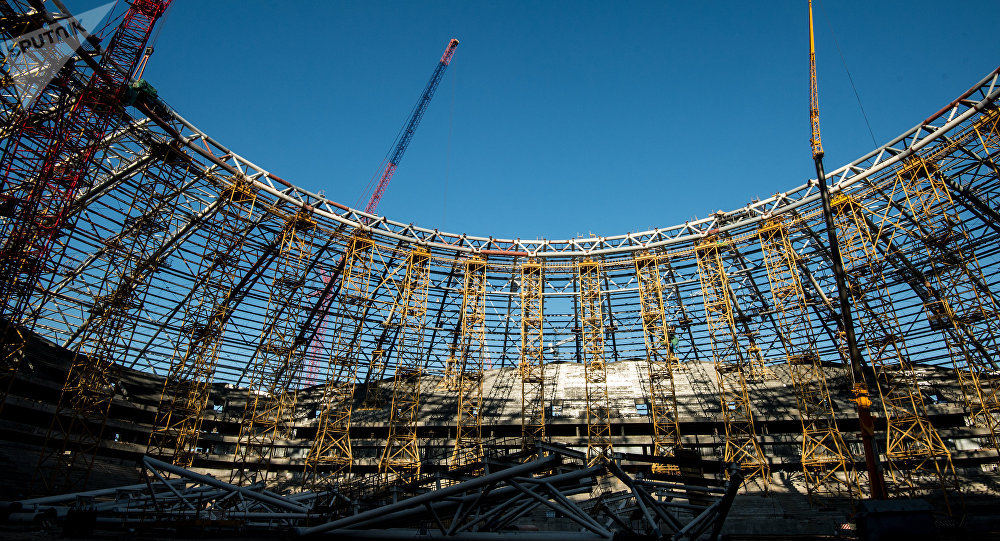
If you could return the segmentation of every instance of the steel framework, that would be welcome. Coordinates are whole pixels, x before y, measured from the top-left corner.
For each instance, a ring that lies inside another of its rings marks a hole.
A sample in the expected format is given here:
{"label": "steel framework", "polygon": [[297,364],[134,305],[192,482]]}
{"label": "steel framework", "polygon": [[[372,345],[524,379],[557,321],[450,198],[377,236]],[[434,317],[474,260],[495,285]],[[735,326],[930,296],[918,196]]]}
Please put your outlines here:
{"label": "steel framework", "polygon": [[423,331],[427,309],[428,288],[430,281],[430,253],[417,247],[408,256],[406,274],[402,284],[401,302],[393,307],[398,316],[401,327],[396,349],[397,359],[393,380],[392,397],[388,422],[389,428],[388,440],[379,463],[380,471],[398,479],[411,479],[420,474],[421,461],[420,450],[417,437],[418,410],[420,399],[421,375],[424,369],[424,361],[422,353]]}
{"label": "steel framework", "polygon": [[[226,147],[154,97],[115,111],[73,197],[65,202],[67,220],[30,288],[18,290],[19,318],[32,345],[80,350],[73,382],[85,367],[98,375],[87,385],[100,409],[144,404],[131,427],[112,414],[115,438],[93,438],[102,457],[120,457],[149,442],[150,453],[199,468],[230,462],[233,439],[240,440],[238,459],[257,441],[261,452],[240,468],[282,470],[292,482],[305,466],[310,480],[348,469],[357,476],[379,468],[411,479],[422,461],[440,471],[460,446],[447,429],[474,419],[481,427],[514,437],[516,420],[502,405],[521,378],[522,439],[530,452],[549,439],[572,442],[572,403],[550,399],[583,363],[589,384],[595,358],[610,371],[638,360],[651,386],[652,455],[666,460],[680,442],[678,429],[706,430],[695,418],[719,414],[717,401],[696,396],[674,408],[668,387],[675,377],[699,390],[722,385],[722,415],[729,436],[689,450],[737,457],[739,428],[744,428],[747,475],[763,478],[768,462],[811,475],[819,497],[848,477],[828,441],[856,439],[836,433],[836,422],[854,426],[840,375],[844,363],[831,295],[835,296],[815,179],[739,208],[680,225],[620,235],[565,239],[511,239],[446,233],[351,209],[286,181]],[[899,136],[826,176],[837,199],[838,234],[847,246],[855,305],[865,325],[862,342],[873,362],[881,395],[877,425],[890,424],[886,450],[898,493],[916,493],[965,473],[996,462],[996,375],[991,359],[997,347],[996,298],[1000,285],[1000,190],[996,102],[1000,93],[996,69],[946,107]],[[84,59],[42,95],[46,108],[29,127],[9,106],[0,111],[6,169],[2,208],[41,174],[40,143],[21,153],[14,143],[72,118],[66,110],[98,69]],[[602,422],[599,395],[592,416],[615,449],[632,444],[641,412],[603,384],[616,400]],[[243,399],[207,407],[208,393],[246,393],[252,408],[276,413],[245,423],[243,435],[207,433],[243,417]],[[752,423],[758,412],[771,429],[794,417],[796,405],[802,420],[792,430],[761,445]],[[141,375],[155,381],[153,398],[126,396],[119,374]],[[443,374],[456,399],[444,406],[419,399]],[[790,369],[791,387],[779,393],[774,379],[750,378],[753,362],[782,376]],[[309,340],[318,315],[329,312],[335,323],[330,339]],[[14,385],[10,416],[31,407],[30,385]],[[21,366],[13,381],[31,383],[43,374],[38,357]],[[297,380],[293,374],[310,357],[328,370]],[[129,331],[99,358],[97,344],[120,327]],[[719,363],[717,376],[700,378],[703,360]],[[367,395],[363,409],[349,401],[359,384]],[[299,429],[273,438],[265,433],[271,425]],[[483,398],[477,413],[479,363],[483,364]],[[379,390],[393,381],[391,409]],[[88,417],[87,428],[99,428],[104,413]],[[81,476],[91,467],[79,459],[72,469]],[[0,213],[4,233],[13,226],[12,216]],[[283,243],[291,228],[304,244]],[[237,186],[255,199],[232,198]],[[354,273],[364,293],[351,293]],[[273,451],[274,443],[291,451],[287,457]],[[676,349],[664,337],[684,339]],[[494,452],[483,442],[486,464]]]}
{"label": "steel framework", "polygon": [[750,401],[747,380],[753,361],[747,359],[739,340],[739,334],[734,317],[733,295],[722,257],[722,253],[729,245],[717,237],[708,237],[695,247],[697,258],[707,325],[709,330],[720,396],[722,416],[725,432],[723,459],[728,463],[738,464],[748,480],[759,480],[766,490],[770,483],[770,467],[759,442],[757,430],[754,425],[754,412]]}
{"label": "steel framework", "polygon": [[203,227],[210,231],[199,264],[191,293],[192,301],[186,304],[182,327],[186,339],[177,343],[172,363],[166,376],[149,441],[147,454],[168,459],[174,464],[183,467],[192,466],[221,344],[222,335],[231,309],[229,305],[241,267],[240,255],[245,238],[242,233],[246,215],[252,213],[256,195],[250,182],[244,178],[237,178],[225,189],[206,217]]}
{"label": "steel framework", "polygon": [[[663,285],[658,256],[650,253],[641,253],[634,258],[634,262],[639,290],[641,315],[645,340],[647,365],[650,385],[650,415],[653,426],[653,456],[670,457],[682,446],[678,417],[674,370],[680,365],[671,343],[671,337],[676,331],[675,327],[668,326],[666,318]],[[657,463],[652,470],[657,473],[679,473],[679,470]]]}
{"label": "steel framework", "polygon": [[[1000,401],[998,397],[1000,382],[993,359],[1000,353],[997,342],[998,328],[996,317],[999,312],[997,298],[984,284],[982,271],[969,235],[958,214],[950,191],[943,179],[939,160],[946,157],[951,147],[945,147],[933,161],[915,156],[897,172],[898,186],[905,194],[906,209],[917,225],[910,233],[923,246],[928,262],[924,285],[931,293],[925,307],[930,326],[941,331],[954,365],[971,424],[984,430],[983,447],[1000,450]],[[975,126],[977,134],[982,134],[981,126],[996,128],[995,111]],[[984,144],[983,150],[987,155],[990,151]]]}
{"label": "steel framework", "polygon": [[260,481],[266,482],[273,473],[270,469],[271,462],[280,456],[275,455],[276,442],[292,438],[294,429],[291,418],[295,408],[294,386],[304,365],[307,342],[299,337],[300,320],[305,317],[301,305],[288,305],[287,300],[301,294],[308,282],[308,267],[313,251],[314,234],[317,224],[311,213],[305,210],[299,210],[292,214],[284,214],[284,225],[278,235],[278,271],[271,281],[267,312],[267,327],[262,335],[252,364],[247,371],[248,395],[242,417],[230,482],[240,485],[248,485]]}
{"label": "steel framework", "polygon": [[773,305],[781,331],[782,342],[798,405],[798,414],[802,424],[801,460],[807,493],[813,501],[817,495],[832,495],[858,499],[860,492],[854,458],[837,425],[837,417],[826,374],[821,357],[815,347],[814,327],[809,314],[806,295],[799,274],[799,256],[791,242],[792,228],[804,226],[800,217],[778,216],[764,222],[759,229],[762,254],[770,282]]}
{"label": "steel framework", "polygon": [[464,466],[481,462],[483,458],[482,428],[483,382],[485,360],[487,356],[485,326],[485,308],[487,281],[485,261],[477,256],[464,261],[463,305],[461,315],[461,349],[459,371],[457,426],[454,451],[452,461],[452,466]]}
{"label": "steel framework", "polygon": [[335,317],[333,345],[326,382],[323,386],[316,434],[305,460],[306,485],[315,489],[327,478],[334,478],[350,469],[353,463],[353,457],[350,432],[354,406],[354,394],[361,351],[357,349],[357,337],[360,332],[371,301],[371,272],[375,251],[372,241],[362,235],[355,235],[350,239],[345,255],[344,267],[341,277],[341,296],[344,309]]}
{"label": "steel framework", "polygon": [[524,261],[520,267],[520,289],[521,319],[519,372],[521,377],[522,417],[521,415],[523,445],[528,448],[538,441],[545,441],[544,352],[543,334],[544,330],[544,266],[536,261]]}
{"label": "steel framework", "polygon": [[612,447],[610,413],[605,356],[605,330],[603,308],[604,301],[601,289],[601,267],[599,261],[585,260],[577,263],[577,274],[580,286],[580,312],[582,347],[584,357],[587,428],[587,464],[592,465],[606,461],[611,457]]}
{"label": "steel framework", "polygon": [[920,388],[890,296],[886,286],[886,262],[876,248],[876,236],[884,233],[872,230],[864,219],[867,209],[850,195],[838,194],[833,201],[834,216],[842,246],[845,269],[849,277],[852,302],[858,309],[859,340],[874,371],[886,425],[885,455],[889,466],[890,478],[887,489],[900,494],[913,494],[926,489],[930,481],[946,493],[957,490],[955,472],[949,451],[928,417],[923,393]]}

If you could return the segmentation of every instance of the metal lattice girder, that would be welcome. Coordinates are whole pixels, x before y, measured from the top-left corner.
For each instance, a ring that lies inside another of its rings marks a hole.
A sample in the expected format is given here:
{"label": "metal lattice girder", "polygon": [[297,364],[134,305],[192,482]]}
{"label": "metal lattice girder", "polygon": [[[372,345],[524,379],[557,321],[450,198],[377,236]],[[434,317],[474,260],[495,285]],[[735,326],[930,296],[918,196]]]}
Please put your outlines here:
{"label": "metal lattice girder", "polygon": [[251,183],[244,177],[236,177],[224,192],[220,202],[220,209],[202,227],[209,232],[189,301],[186,305],[181,327],[185,339],[178,342],[174,354],[174,360],[166,376],[150,437],[147,454],[168,459],[175,465],[187,468],[192,465],[213,378],[228,314],[231,309],[228,304],[241,267],[241,256],[246,238],[242,233],[242,225],[251,213],[256,196]]}
{"label": "metal lattice girder", "polygon": [[[677,328],[667,325],[665,309],[665,299],[658,255],[650,253],[641,253],[633,258],[639,289],[641,316],[645,341],[647,365],[650,383],[650,415],[653,428],[653,456],[671,457],[681,445],[674,377],[674,370],[680,365],[671,343]],[[678,468],[655,463],[653,470],[658,473],[680,473]]]}
{"label": "metal lattice girder", "polygon": [[247,368],[248,396],[242,417],[231,477],[231,483],[242,485],[268,481],[270,463],[275,457],[275,442],[291,438],[292,426],[291,419],[295,405],[294,385],[301,371],[308,342],[299,338],[300,320],[305,317],[305,306],[298,304],[288,304],[288,298],[294,298],[305,287],[308,279],[306,269],[312,257],[316,220],[310,211],[303,209],[294,214],[285,216],[285,224],[280,232],[274,274],[271,282],[265,329],[251,365]]}
{"label": "metal lattice girder", "polygon": [[584,360],[587,406],[587,464],[592,465],[610,460],[612,448],[609,401],[604,347],[605,331],[601,285],[603,275],[600,262],[595,260],[585,260],[576,263],[580,295],[580,314],[582,345]]}
{"label": "metal lattice girder", "polygon": [[733,296],[721,254],[728,248],[727,243],[711,236],[704,239],[695,247],[707,325],[710,337],[720,395],[722,416],[725,432],[723,461],[738,464],[748,480],[759,479],[766,490],[770,482],[770,467],[760,445],[755,427],[754,413],[748,393],[747,374],[751,362],[745,358],[744,350],[739,341],[739,334],[734,317]]}
{"label": "metal lattice girder", "polygon": [[163,212],[170,207],[176,194],[186,172],[174,166],[175,153],[164,144],[158,162],[145,171],[143,187],[134,193],[125,230],[104,242],[107,249],[102,259],[103,275],[102,287],[82,332],[77,352],[72,362],[38,465],[36,476],[45,492],[68,490],[85,485],[102,437],[103,430],[118,383],[118,369],[127,357],[143,304],[157,260],[152,255],[159,249],[172,225],[169,213]]}
{"label": "metal lattice girder", "polygon": [[421,248],[414,248],[408,255],[406,273],[402,286],[401,302],[393,307],[401,327],[396,346],[396,367],[393,380],[392,403],[390,407],[388,440],[379,463],[379,471],[400,479],[410,479],[420,474],[421,459],[417,436],[418,409],[420,400],[420,386],[424,363],[423,340],[428,291],[430,279],[430,253]]}
{"label": "metal lattice girder", "polygon": [[835,196],[832,204],[852,301],[857,310],[859,341],[874,372],[886,423],[886,446],[884,451],[889,467],[890,478],[889,489],[901,495],[912,495],[927,489],[929,485],[937,486],[946,493],[953,489],[957,480],[949,451],[928,418],[924,400],[887,287],[885,272],[886,262],[877,249],[876,240],[865,219],[866,208],[850,195],[840,193]]}
{"label": "metal lattice girder", "polygon": [[[41,275],[45,272],[46,258],[52,239],[41,234],[43,226],[51,226],[51,218],[42,211],[54,205],[46,200],[53,192],[40,177],[47,167],[50,171],[61,147],[60,136],[65,133],[69,117],[64,114],[48,114],[48,111],[65,111],[79,99],[80,89],[75,87],[69,73],[53,81],[38,97],[28,110],[23,109],[17,96],[12,96],[3,130],[4,141],[0,161],[0,214],[3,218],[0,222],[0,307],[0,409],[5,401],[7,392],[19,367],[26,338],[24,327],[31,328],[31,322],[25,320],[31,295]],[[20,55],[21,61],[45,63],[45,58],[35,58],[33,53]],[[54,48],[42,48],[37,54],[59,54]],[[44,22],[39,13],[34,23],[40,27]]]}
{"label": "metal lattice girder", "polygon": [[933,293],[924,306],[931,327],[940,330],[954,365],[971,424],[984,430],[983,446],[1000,451],[1000,378],[997,373],[995,359],[1000,354],[997,317],[1000,312],[996,298],[988,288],[979,287],[985,280],[970,237],[955,209],[950,190],[944,181],[940,162],[917,157],[911,160],[896,173],[898,186],[905,195],[906,208],[919,225],[919,229],[910,230],[915,243],[921,245],[928,258],[924,285]]}
{"label": "metal lattice girder", "polygon": [[817,495],[831,495],[859,499],[860,491],[854,457],[839,431],[826,373],[831,368],[825,368],[815,346],[816,341],[798,268],[801,257],[792,244],[792,229],[803,225],[801,218],[782,215],[766,220],[758,230],[764,261],[770,282],[773,304],[781,330],[781,337],[798,405],[798,412],[802,427],[801,460],[808,495],[814,503]]}
{"label": "metal lattice girder", "polygon": [[522,445],[529,449],[536,441],[546,441],[545,416],[544,377],[544,265],[538,261],[526,260],[520,266],[521,342],[519,368],[521,379],[522,401]]}
{"label": "metal lattice girder", "polygon": [[341,310],[337,313],[332,327],[333,331],[329,368],[323,388],[316,434],[305,460],[306,485],[317,489],[324,478],[334,479],[345,472],[349,472],[353,463],[353,455],[350,434],[358,367],[362,353],[358,347],[357,337],[372,301],[372,269],[375,252],[372,240],[360,233],[350,238],[346,251],[340,289]]}
{"label": "metal lattice girder", "polygon": [[486,274],[487,268],[485,261],[481,257],[475,256],[464,261],[464,274],[460,348],[457,425],[455,449],[452,458],[452,465],[457,467],[480,462],[483,458],[482,431],[483,382],[484,367],[487,355],[486,343],[485,320],[487,278]]}

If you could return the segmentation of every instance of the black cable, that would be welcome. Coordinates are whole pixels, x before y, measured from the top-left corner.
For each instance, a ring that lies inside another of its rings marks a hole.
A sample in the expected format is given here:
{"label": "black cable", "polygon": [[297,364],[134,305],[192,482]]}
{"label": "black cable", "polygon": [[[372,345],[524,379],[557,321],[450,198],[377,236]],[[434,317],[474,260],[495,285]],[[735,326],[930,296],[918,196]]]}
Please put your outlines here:
{"label": "black cable", "polygon": [[829,28],[839,55],[848,77],[867,127],[874,145],[878,148],[878,145],[868,118],[848,67],[846,61],[834,32],[833,27],[825,11],[825,7],[820,0],[819,2],[824,18]]}

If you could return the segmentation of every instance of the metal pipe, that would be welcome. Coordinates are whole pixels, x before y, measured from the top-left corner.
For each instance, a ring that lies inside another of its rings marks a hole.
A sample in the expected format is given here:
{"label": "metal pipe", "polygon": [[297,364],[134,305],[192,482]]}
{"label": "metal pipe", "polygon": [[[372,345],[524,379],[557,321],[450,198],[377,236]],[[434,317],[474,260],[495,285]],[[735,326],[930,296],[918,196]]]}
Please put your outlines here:
{"label": "metal pipe", "polygon": [[185,469],[144,455],[143,461],[147,468],[151,469],[155,468],[169,472],[207,485],[232,491],[252,500],[270,504],[294,512],[308,512],[309,508],[286,499],[274,497],[251,490],[247,488],[226,483],[212,477],[195,473]]}
{"label": "metal pipe", "polygon": [[493,483],[521,475],[544,470],[556,466],[560,461],[559,456],[552,455],[530,462],[512,467],[507,469],[435,491],[422,494],[402,501],[338,520],[308,528],[296,528],[296,532],[300,535],[309,535],[321,533],[362,523],[368,520],[382,517],[390,513],[422,505],[423,503],[458,495]]}
{"label": "metal pipe", "polygon": [[[0,509],[8,508],[16,504],[20,505],[20,509],[26,509],[32,506],[36,506],[53,505],[58,503],[75,501],[79,497],[98,497],[111,495],[115,494],[119,491],[134,490],[142,490],[148,488],[145,483],[87,491],[70,493],[59,495],[24,500],[20,500],[8,502],[0,502]],[[171,485],[183,484],[187,482],[181,479],[177,479],[166,482]]]}

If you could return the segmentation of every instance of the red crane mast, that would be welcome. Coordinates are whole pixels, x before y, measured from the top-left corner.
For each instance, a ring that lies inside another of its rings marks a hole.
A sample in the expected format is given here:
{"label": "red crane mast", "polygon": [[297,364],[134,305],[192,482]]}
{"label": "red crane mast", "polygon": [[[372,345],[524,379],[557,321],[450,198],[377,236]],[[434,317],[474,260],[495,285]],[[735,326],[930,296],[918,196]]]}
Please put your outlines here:
{"label": "red crane mast", "polygon": [[[3,202],[8,219],[3,221],[4,238],[0,242],[0,362],[0,408],[16,372],[30,322],[24,320],[30,298],[45,269],[53,243],[68,223],[70,205],[80,189],[87,185],[90,166],[127,92],[131,77],[156,22],[173,0],[134,0],[114,33],[100,59],[99,68],[94,71],[72,105],[53,122],[34,123],[30,110],[23,115],[0,160],[0,173],[3,177]],[[55,85],[65,84],[66,80],[58,80]]]}

